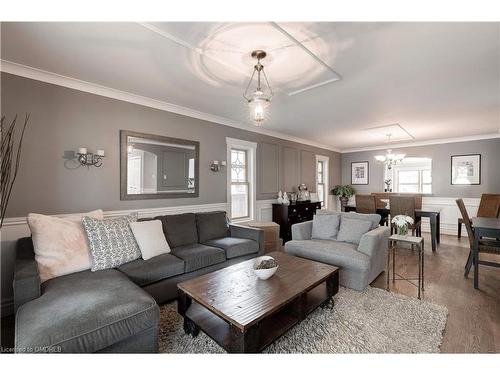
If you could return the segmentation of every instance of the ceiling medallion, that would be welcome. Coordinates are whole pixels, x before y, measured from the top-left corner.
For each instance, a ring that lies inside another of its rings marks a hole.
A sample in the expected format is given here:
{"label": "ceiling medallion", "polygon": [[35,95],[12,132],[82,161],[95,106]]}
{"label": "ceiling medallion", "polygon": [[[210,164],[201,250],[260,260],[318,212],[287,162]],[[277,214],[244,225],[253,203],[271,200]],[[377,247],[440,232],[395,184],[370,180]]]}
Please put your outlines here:
{"label": "ceiling medallion", "polygon": [[[388,170],[391,170],[393,166],[400,163],[404,160],[405,156],[405,154],[394,154],[392,153],[392,149],[388,149],[385,155],[376,155],[375,158],[378,161],[384,164]],[[390,133],[386,135],[388,139],[388,144],[390,144],[390,139],[392,135]]]}
{"label": "ceiling medallion", "polygon": [[[267,54],[262,50],[256,50],[251,53],[252,58],[257,59],[257,63],[254,67],[253,72],[243,96],[247,101],[249,105],[252,117],[256,125],[258,126],[265,120],[265,110],[269,105],[274,94],[264,70],[264,66],[261,64],[261,60],[265,58]],[[257,74],[255,89],[252,89],[252,85],[256,72]],[[261,74],[264,79],[262,81]]]}

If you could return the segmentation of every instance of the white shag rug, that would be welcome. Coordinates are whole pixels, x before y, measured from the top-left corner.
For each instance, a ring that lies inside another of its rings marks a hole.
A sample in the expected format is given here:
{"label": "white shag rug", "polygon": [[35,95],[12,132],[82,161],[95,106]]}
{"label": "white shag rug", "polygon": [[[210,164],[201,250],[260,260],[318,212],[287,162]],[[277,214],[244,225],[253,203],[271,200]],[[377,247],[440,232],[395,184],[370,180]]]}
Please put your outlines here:
{"label": "white shag rug", "polygon": [[[361,292],[341,287],[334,299],[335,305],[333,309],[319,307],[304,320],[292,328],[263,351],[266,353],[438,353],[446,323],[448,311],[446,307],[412,297],[392,293],[381,289],[368,287],[365,291]],[[177,312],[176,302],[160,306],[160,353],[227,353],[202,331],[195,339],[183,332],[183,319]]]}

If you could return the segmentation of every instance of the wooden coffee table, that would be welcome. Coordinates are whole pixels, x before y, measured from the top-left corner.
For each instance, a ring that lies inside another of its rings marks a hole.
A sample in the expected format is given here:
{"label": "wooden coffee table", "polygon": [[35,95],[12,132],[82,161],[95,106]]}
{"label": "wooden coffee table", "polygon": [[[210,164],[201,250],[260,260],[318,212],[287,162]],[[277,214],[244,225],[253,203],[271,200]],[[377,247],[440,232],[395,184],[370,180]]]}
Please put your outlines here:
{"label": "wooden coffee table", "polygon": [[279,262],[279,268],[274,276],[267,280],[258,280],[253,271],[253,259],[178,284],[178,311],[184,318],[184,331],[194,337],[202,330],[229,353],[255,353],[261,351],[289,329],[302,320],[312,311],[320,305],[333,307],[333,296],[338,292],[339,282],[338,268],[333,266],[293,256],[279,252],[268,253]]}

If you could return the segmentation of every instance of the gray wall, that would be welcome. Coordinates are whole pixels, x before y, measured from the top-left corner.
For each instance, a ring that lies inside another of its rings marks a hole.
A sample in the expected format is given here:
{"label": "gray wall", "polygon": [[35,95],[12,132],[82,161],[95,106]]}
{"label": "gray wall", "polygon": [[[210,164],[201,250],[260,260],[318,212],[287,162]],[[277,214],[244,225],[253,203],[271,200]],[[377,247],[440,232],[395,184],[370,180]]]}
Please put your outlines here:
{"label": "gray wall", "polygon": [[[320,154],[330,157],[330,187],[341,182],[340,154],[330,151],[213,123],[61,87],[8,74],[1,73],[1,114],[10,119],[16,114],[31,113],[31,120],[25,137],[21,166],[8,208],[7,217],[21,217],[33,212],[48,214],[59,214],[89,211],[98,208],[113,210],[191,205],[226,202],[226,172],[212,173],[209,168],[211,160],[226,160],[226,137],[241,139],[258,143],[257,154],[257,200],[276,198],[278,189],[290,190],[304,180],[314,189],[312,181],[305,180],[316,167],[309,154]],[[200,193],[198,198],[158,199],[126,201],[120,201],[119,129],[130,130],[191,140],[200,141]],[[1,245],[1,278],[2,314],[10,312],[3,306],[11,306],[14,253],[14,241],[2,240]],[[87,147],[91,150],[104,149],[107,154],[102,167],[67,169],[64,165],[63,152],[69,150],[77,150],[79,146]],[[300,163],[303,153],[308,157]]]}
{"label": "gray wall", "polygon": [[[500,138],[483,140],[413,147],[395,148],[393,152],[405,153],[409,157],[427,157],[432,158],[432,196],[443,197],[480,197],[481,193],[492,192],[500,192]],[[383,174],[384,170],[383,166],[374,159],[375,155],[384,154],[385,150],[344,153],[341,157],[342,171],[342,184],[351,184],[351,162],[369,161],[369,185],[354,185],[356,191],[360,193],[382,192],[384,188]],[[470,154],[481,153],[481,185],[451,185],[451,155]]]}
{"label": "gray wall", "polygon": [[[83,212],[97,208],[112,210],[174,206],[226,202],[226,173],[214,173],[209,170],[210,160],[226,160],[226,136],[259,143],[257,151],[257,199],[275,199],[278,190],[291,187],[304,181],[311,184],[310,175],[315,168],[310,155],[318,154],[330,156],[330,186],[340,183],[340,154],[334,152],[217,124],[57,86],[8,74],[1,73],[2,114],[10,118],[17,113],[31,112],[31,120],[25,139],[21,169],[9,205],[7,217],[25,216],[29,212],[56,214]],[[119,158],[119,129],[129,130],[199,141],[200,145],[200,198],[183,198],[156,200],[120,201]],[[80,168],[71,170],[64,167],[62,155],[65,150],[77,150],[79,146],[87,147],[91,150],[104,149],[107,154],[102,167]],[[290,166],[287,158],[291,151],[303,162]],[[284,173],[294,165],[296,169],[296,175]]]}

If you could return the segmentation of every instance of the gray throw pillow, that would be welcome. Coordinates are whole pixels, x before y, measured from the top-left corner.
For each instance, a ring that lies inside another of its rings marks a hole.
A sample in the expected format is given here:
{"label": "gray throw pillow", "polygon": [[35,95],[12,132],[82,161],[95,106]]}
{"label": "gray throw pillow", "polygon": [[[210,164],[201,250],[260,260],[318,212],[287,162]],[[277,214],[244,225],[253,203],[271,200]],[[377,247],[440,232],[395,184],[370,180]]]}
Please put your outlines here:
{"label": "gray throw pillow", "polygon": [[141,253],[129,224],[133,222],[137,221],[137,214],[135,213],[123,217],[117,218],[100,220],[90,217],[83,217],[82,222],[88,237],[91,260],[91,271],[97,271],[117,267],[141,257]]}
{"label": "gray throw pillow", "polygon": [[326,214],[314,215],[313,219],[312,232],[311,239],[325,239],[332,240],[336,239],[339,228],[340,219],[340,215],[334,213]]}
{"label": "gray throw pillow", "polygon": [[365,220],[354,219],[343,216],[341,219],[340,228],[337,237],[337,241],[346,242],[355,244],[359,244],[360,240],[363,235],[371,230],[372,222]]}

